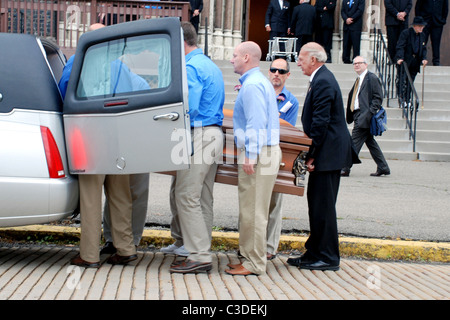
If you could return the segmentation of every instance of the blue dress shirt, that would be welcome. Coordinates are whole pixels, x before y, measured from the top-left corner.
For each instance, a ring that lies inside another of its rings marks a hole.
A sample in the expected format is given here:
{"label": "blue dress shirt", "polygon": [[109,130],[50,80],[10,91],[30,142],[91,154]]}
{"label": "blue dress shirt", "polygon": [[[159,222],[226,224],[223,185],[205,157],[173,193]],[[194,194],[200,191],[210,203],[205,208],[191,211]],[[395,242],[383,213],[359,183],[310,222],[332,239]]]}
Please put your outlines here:
{"label": "blue dress shirt", "polygon": [[267,78],[260,72],[260,67],[251,69],[241,76],[240,81],[242,85],[237,97],[235,104],[233,116],[233,122],[235,141],[238,149],[245,149],[246,157],[250,159],[256,159],[260,153],[263,146],[278,145],[280,132],[278,110],[276,96],[273,86]]}
{"label": "blue dress shirt", "polygon": [[196,49],[185,56],[186,63],[189,98],[189,111],[191,127],[197,127],[213,125],[222,125],[223,117],[223,106],[225,99],[225,93],[223,77],[220,69],[208,57],[204,55],[201,49]]}

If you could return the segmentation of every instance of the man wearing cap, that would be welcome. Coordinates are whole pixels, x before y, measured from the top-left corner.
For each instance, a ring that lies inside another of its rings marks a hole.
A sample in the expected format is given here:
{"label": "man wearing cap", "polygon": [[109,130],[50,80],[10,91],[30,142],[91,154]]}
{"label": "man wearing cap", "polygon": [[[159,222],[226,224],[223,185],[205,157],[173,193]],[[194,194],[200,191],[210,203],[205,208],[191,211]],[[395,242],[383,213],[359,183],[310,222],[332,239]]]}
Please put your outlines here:
{"label": "man wearing cap", "polygon": [[400,66],[404,60],[407,64],[409,72],[413,81],[418,73],[420,72],[420,66],[428,63],[427,59],[426,38],[423,32],[426,23],[421,16],[416,16],[413,21],[412,25],[413,26],[401,32],[396,49],[396,58],[397,62]]}

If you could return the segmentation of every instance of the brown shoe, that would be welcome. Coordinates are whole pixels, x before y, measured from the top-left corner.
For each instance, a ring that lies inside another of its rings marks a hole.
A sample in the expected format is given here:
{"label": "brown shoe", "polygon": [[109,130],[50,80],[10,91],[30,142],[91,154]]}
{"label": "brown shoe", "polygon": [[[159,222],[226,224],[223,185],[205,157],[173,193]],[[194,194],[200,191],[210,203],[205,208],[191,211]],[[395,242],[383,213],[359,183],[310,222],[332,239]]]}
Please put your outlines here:
{"label": "brown shoe", "polygon": [[244,275],[244,276],[248,275],[252,275],[255,274],[249,271],[241,265],[238,267],[233,269],[229,269],[225,270],[225,272],[231,275]]}
{"label": "brown shoe", "polygon": [[267,253],[267,260],[269,260],[267,261],[272,260],[276,258],[276,254]]}
{"label": "brown shoe", "polygon": [[70,263],[71,265],[75,265],[86,268],[99,268],[100,266],[100,262],[94,262],[94,263],[83,260],[80,255],[77,255],[77,256],[72,259],[71,259]]}
{"label": "brown shoe", "polygon": [[137,259],[137,254],[132,255],[128,256],[121,256],[117,254],[113,254],[107,261],[109,263],[115,265],[123,265],[128,263]]}
{"label": "brown shoe", "polygon": [[242,263],[236,264],[232,264],[230,263],[226,265],[228,266],[228,267],[232,269],[235,269],[240,267],[241,265],[242,267]]}

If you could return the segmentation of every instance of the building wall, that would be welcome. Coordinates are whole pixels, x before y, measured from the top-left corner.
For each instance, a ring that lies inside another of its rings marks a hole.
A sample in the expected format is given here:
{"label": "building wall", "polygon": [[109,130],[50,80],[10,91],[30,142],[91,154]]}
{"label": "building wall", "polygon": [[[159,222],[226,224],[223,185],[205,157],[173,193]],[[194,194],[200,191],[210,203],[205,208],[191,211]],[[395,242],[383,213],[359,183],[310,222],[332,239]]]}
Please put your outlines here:
{"label": "building wall", "polygon": [[[264,29],[264,25],[260,25],[264,18],[259,15],[265,15],[268,0],[204,0],[204,9],[201,15],[201,23],[199,31],[199,44],[205,50],[205,36],[207,31],[208,37],[208,54],[212,59],[221,60],[230,60],[235,46],[244,40],[250,40],[258,42],[263,50],[263,58],[264,60],[267,52],[267,41],[269,37],[268,33]],[[373,27],[381,28],[385,35],[384,16],[385,18],[385,9],[383,0],[366,0],[362,34],[361,39],[361,55],[368,57],[372,56],[373,38]],[[337,6],[335,12],[335,28],[333,38],[333,42],[332,59],[334,63],[342,63],[342,37],[343,21],[340,14],[341,5],[343,0],[338,0]],[[442,38],[441,61],[443,65],[450,65],[450,24],[446,24]],[[410,22],[414,15],[414,7],[416,0],[413,0],[413,8],[410,15]],[[252,16],[252,12],[258,15],[258,19]],[[208,27],[205,23],[205,18],[208,18]],[[431,61],[431,48],[429,58]]]}

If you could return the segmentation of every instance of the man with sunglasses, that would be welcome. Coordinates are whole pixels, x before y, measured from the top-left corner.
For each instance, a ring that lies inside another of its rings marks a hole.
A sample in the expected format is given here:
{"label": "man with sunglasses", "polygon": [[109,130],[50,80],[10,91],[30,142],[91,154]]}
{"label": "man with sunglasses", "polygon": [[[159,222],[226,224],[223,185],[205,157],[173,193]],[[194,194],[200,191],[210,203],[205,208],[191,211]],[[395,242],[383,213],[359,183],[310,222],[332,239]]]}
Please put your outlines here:
{"label": "man with sunglasses", "polygon": [[[280,58],[273,61],[270,66],[268,74],[269,79],[273,86],[276,94],[279,113],[279,117],[284,120],[285,120],[295,127],[297,119],[299,106],[299,102],[291,92],[286,89],[285,84],[290,75],[290,67],[288,61]],[[282,194],[277,192],[273,192],[271,198],[269,209],[269,214],[267,230],[267,259],[271,260],[275,258],[279,242],[282,225]]]}

